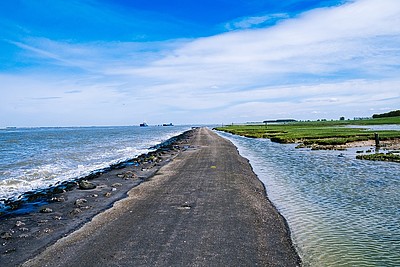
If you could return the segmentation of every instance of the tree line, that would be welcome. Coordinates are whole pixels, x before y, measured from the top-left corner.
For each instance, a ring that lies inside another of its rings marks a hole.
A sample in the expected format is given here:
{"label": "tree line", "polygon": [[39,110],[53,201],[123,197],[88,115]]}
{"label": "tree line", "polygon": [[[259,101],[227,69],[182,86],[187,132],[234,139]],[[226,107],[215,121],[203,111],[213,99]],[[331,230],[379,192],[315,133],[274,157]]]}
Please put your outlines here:
{"label": "tree line", "polygon": [[380,118],[391,117],[395,117],[400,116],[400,110],[394,110],[396,111],[391,111],[387,113],[379,114],[375,114],[371,117],[374,118]]}

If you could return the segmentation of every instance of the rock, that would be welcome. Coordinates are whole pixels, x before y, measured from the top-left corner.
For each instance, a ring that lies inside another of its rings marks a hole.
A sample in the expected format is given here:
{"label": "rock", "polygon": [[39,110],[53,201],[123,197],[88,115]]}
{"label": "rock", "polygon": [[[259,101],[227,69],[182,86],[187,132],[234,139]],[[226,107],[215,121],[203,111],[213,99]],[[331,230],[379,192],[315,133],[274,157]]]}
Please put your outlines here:
{"label": "rock", "polygon": [[50,208],[45,208],[47,207],[43,208],[40,210],[40,213],[51,213],[54,211]]}
{"label": "rock", "polygon": [[51,198],[51,201],[56,202],[65,202],[65,198],[61,196],[62,197],[55,197]]}
{"label": "rock", "polygon": [[151,156],[149,156],[146,160],[147,162],[151,162],[155,160],[157,158],[153,155]]}
{"label": "rock", "polygon": [[70,213],[72,215],[76,215],[82,212],[82,210],[78,208],[73,209]]}
{"label": "rock", "polygon": [[132,171],[128,171],[124,173],[117,174],[117,177],[124,179],[131,179],[136,177],[135,173],[132,172]]}
{"label": "rock", "polygon": [[294,148],[298,149],[302,148],[306,148],[308,146],[304,145],[306,144],[300,143]]}
{"label": "rock", "polygon": [[16,227],[20,227],[25,225],[25,223],[21,221],[17,221],[15,225]]}
{"label": "rock", "polygon": [[87,200],[82,198],[83,199],[77,199],[74,204],[75,206],[80,207],[85,206],[85,205],[87,202]]}
{"label": "rock", "polygon": [[12,237],[12,233],[8,232],[4,232],[0,234],[0,238],[7,240],[11,239]]}
{"label": "rock", "polygon": [[96,187],[96,185],[95,184],[90,182],[86,180],[83,180],[79,182],[79,189],[85,190],[89,190],[97,188]]}
{"label": "rock", "polygon": [[111,192],[107,192],[103,195],[106,197],[110,197],[111,196]]}

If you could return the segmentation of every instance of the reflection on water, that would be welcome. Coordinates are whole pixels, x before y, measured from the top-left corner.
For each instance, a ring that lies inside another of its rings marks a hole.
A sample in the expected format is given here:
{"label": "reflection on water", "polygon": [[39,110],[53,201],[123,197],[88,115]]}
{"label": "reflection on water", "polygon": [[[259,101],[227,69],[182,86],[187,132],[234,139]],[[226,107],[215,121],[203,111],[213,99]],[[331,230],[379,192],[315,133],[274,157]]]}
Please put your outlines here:
{"label": "reflection on water", "polygon": [[356,160],[354,154],[332,151],[312,151],[304,149],[299,150],[293,145],[283,145],[274,143],[264,139],[252,139],[220,133],[229,139],[238,147],[241,154],[250,160],[254,170],[265,185],[269,197],[281,213],[287,220],[292,232],[292,238],[306,266],[400,266],[400,163],[376,162]]}
{"label": "reflection on water", "polygon": [[368,130],[377,131],[391,130],[400,131],[400,125],[398,124],[385,124],[381,125],[349,125],[345,127],[352,128],[360,128]]}

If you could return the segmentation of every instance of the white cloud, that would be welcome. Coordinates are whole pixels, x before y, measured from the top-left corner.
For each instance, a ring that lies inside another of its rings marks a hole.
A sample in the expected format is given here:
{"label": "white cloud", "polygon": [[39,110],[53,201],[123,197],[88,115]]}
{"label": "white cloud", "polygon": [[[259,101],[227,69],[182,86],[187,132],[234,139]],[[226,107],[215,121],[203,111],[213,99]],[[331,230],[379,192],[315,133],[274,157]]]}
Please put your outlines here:
{"label": "white cloud", "polygon": [[257,16],[254,16],[239,18],[225,24],[225,28],[229,30],[249,29],[250,28],[256,27],[260,27],[268,23],[274,23],[280,20],[289,18],[289,15],[284,13],[278,13],[274,14],[270,14]]}
{"label": "white cloud", "polygon": [[[225,119],[256,119],[282,117],[311,118],[317,116],[314,112],[331,116],[367,116],[370,109],[378,110],[388,106],[397,107],[399,102],[400,45],[400,5],[398,0],[360,0],[342,6],[318,9],[305,13],[297,18],[282,21],[277,25],[265,28],[238,31],[192,40],[177,40],[165,43],[142,44],[138,43],[104,43],[76,44],[60,43],[44,39],[32,39],[15,44],[29,52],[54,61],[54,64],[85,70],[65,79],[61,87],[50,80],[44,83],[49,92],[41,92],[40,86],[35,87],[33,95],[40,97],[62,96],[62,103],[67,106],[86,101],[86,107],[79,110],[92,114],[93,120],[97,111],[105,117],[116,110],[118,114],[129,112],[124,118],[135,115],[160,118],[173,114],[176,122],[221,122]],[[268,18],[259,17],[242,21],[242,28],[250,27]],[[54,92],[80,92],[73,94],[55,94]],[[12,82],[8,82],[9,87],[16,87]],[[36,79],[48,79],[46,75]],[[105,104],[101,101],[108,101],[113,104]],[[62,80],[64,74],[58,73]],[[56,107],[49,105],[48,110]],[[139,123],[144,118],[137,118]],[[24,100],[24,104],[31,105]]]}
{"label": "white cloud", "polygon": [[[318,74],[344,68],[353,62],[368,62],[377,57],[388,53],[387,59],[394,54],[398,56],[399,50],[398,45],[400,32],[400,28],[393,25],[400,25],[400,6],[398,1],[385,1],[385,5],[380,1],[364,0],[351,4],[334,8],[319,9],[305,14],[297,19],[292,19],[271,28],[234,32],[197,40],[188,44],[177,50],[170,56],[155,63],[155,67],[191,67],[196,68],[211,67],[221,71],[225,67],[234,69],[238,72],[246,72],[249,68],[255,77],[261,73],[271,74],[296,72]],[[381,49],[382,43],[390,49]],[[383,64],[382,60],[373,63]],[[231,66],[235,64],[240,64],[240,66]],[[363,69],[363,65],[357,67]]]}

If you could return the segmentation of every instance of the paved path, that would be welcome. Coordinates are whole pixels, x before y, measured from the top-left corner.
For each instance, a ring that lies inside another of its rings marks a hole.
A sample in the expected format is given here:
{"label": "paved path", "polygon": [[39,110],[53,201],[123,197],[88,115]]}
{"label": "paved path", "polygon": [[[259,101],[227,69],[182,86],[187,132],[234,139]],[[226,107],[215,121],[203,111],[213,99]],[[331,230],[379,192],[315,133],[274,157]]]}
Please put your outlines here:
{"label": "paved path", "polygon": [[165,166],[150,180],[131,190],[128,197],[116,203],[114,207],[96,216],[90,223],[51,246],[23,266],[298,266],[298,257],[291,244],[283,219],[266,199],[263,187],[256,177],[246,159],[242,158],[232,144],[208,129],[203,128],[196,130],[190,145],[195,148],[183,152],[170,163]]}

